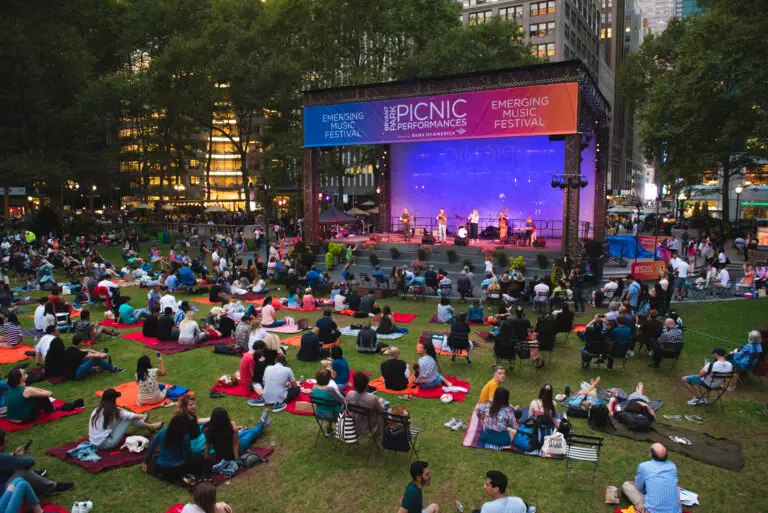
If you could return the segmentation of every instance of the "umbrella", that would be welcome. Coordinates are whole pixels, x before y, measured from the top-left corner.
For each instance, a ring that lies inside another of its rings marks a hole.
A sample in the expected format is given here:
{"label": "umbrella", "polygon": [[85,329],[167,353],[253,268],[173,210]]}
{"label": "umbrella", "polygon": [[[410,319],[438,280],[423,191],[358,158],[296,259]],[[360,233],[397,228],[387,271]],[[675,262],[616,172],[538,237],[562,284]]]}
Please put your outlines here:
{"label": "umbrella", "polygon": [[372,201],[369,200],[361,204],[361,206],[375,206],[375,203]]}
{"label": "umbrella", "polygon": [[374,208],[368,210],[369,215],[370,214],[379,214],[379,208],[377,207]]}
{"label": "umbrella", "polygon": [[207,208],[206,208],[204,212],[207,213],[224,213],[228,211],[224,208],[220,206],[212,206]]}
{"label": "umbrella", "polygon": [[348,211],[347,210],[347,214],[358,216],[362,215],[363,216],[368,215],[368,212],[365,211],[355,207]]}
{"label": "umbrella", "polygon": [[143,203],[133,207],[133,210],[151,210],[153,207],[145,203]]}
{"label": "umbrella", "polygon": [[341,224],[359,222],[359,219],[333,207],[331,207],[320,214],[318,218],[318,224]]}
{"label": "umbrella", "polygon": [[166,204],[161,207],[163,209],[161,210],[170,211],[175,210],[176,208],[174,205]]}

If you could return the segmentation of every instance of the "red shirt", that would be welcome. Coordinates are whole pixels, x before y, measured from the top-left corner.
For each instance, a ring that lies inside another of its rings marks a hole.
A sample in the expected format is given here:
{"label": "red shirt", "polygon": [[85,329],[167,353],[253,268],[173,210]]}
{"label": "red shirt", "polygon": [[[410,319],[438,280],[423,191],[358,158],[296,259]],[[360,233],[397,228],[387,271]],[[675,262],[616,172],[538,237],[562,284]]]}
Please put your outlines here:
{"label": "red shirt", "polygon": [[244,354],[241,360],[239,371],[240,373],[240,385],[246,394],[250,394],[252,390],[251,385],[255,367],[255,361],[253,353],[249,351]]}

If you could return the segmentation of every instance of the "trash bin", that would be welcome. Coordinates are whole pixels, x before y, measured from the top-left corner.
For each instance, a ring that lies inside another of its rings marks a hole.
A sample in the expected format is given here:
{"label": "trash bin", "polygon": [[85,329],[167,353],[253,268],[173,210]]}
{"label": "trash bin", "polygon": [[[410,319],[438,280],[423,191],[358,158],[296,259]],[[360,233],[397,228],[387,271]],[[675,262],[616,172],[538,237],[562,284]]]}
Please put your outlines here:
{"label": "trash bin", "polygon": [[170,236],[169,232],[163,232],[163,238],[162,243],[165,244],[170,244]]}
{"label": "trash bin", "polygon": [[157,232],[157,243],[160,244],[163,242],[163,232]]}

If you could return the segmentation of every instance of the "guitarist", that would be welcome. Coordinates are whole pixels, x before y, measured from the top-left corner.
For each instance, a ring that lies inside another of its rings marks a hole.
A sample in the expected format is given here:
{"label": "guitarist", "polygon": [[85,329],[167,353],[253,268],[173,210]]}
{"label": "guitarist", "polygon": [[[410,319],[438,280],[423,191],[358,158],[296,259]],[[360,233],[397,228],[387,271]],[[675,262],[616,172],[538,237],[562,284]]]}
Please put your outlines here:
{"label": "guitarist", "polygon": [[439,243],[445,243],[447,236],[447,216],[444,209],[440,208],[439,214],[436,218],[438,222],[439,234]]}
{"label": "guitarist", "polygon": [[503,211],[499,213],[498,223],[500,244],[504,245],[507,237],[508,227],[508,219],[506,215],[509,207],[505,207]]}
{"label": "guitarist", "polygon": [[412,216],[408,212],[407,208],[404,208],[400,219],[403,225],[404,234],[406,242],[410,242],[412,230],[411,225]]}

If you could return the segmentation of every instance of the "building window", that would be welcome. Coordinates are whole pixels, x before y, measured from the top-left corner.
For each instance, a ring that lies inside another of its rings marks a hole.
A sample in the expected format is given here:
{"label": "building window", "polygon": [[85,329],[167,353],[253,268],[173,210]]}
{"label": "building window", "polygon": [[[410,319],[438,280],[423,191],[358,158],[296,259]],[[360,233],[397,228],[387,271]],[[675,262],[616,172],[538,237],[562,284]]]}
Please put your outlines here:
{"label": "building window", "polygon": [[523,7],[522,5],[516,6],[504,8],[499,8],[499,16],[508,20],[517,19],[522,19],[523,15]]}
{"label": "building window", "polygon": [[551,14],[555,14],[556,10],[556,1],[547,1],[545,2],[532,2],[530,5],[530,16],[535,16]]}
{"label": "building window", "polygon": [[540,58],[551,57],[555,55],[555,43],[545,43],[543,44],[532,45],[532,54]]}
{"label": "building window", "polygon": [[470,25],[480,24],[481,23],[485,23],[487,19],[491,18],[492,11],[483,11],[471,13],[468,14],[468,20]]}
{"label": "building window", "polygon": [[189,180],[190,185],[195,186],[199,186],[200,184],[200,177],[196,176],[191,176],[190,175]]}
{"label": "building window", "polygon": [[[463,3],[464,7],[473,7],[478,5],[482,5],[489,2],[486,2],[486,0],[463,0]],[[498,1],[496,0],[489,0],[492,1]]]}
{"label": "building window", "polygon": [[555,32],[555,22],[544,22],[546,23],[532,24],[529,27],[529,37],[542,37],[553,36]]}
{"label": "building window", "polygon": [[600,39],[608,39],[612,38],[612,30],[611,26],[606,28],[602,28],[600,34]]}

